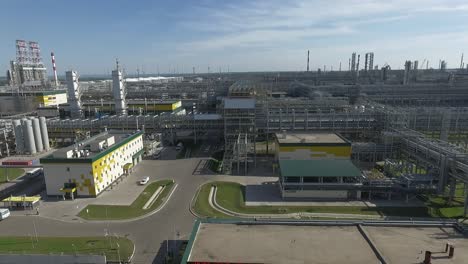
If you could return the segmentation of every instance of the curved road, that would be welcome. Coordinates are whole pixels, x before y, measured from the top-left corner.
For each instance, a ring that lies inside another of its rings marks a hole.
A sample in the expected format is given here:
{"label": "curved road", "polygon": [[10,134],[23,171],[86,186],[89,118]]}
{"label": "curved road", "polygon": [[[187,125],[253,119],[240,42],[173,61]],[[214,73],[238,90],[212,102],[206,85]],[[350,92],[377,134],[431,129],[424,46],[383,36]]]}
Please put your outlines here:
{"label": "curved road", "polygon": [[157,213],[139,220],[124,222],[89,222],[75,223],[58,220],[53,220],[39,216],[13,216],[4,221],[0,222],[0,232],[1,236],[14,235],[33,235],[35,225],[38,236],[103,236],[107,229],[112,235],[127,236],[136,244],[136,251],[132,263],[162,263],[166,252],[166,240],[170,239],[169,248],[174,248],[173,239],[187,239],[191,231],[195,218],[189,211],[190,203],[200,184],[219,177],[197,174],[196,169],[198,164],[203,161],[199,159],[186,159],[182,160],[143,161],[139,166],[150,175],[155,175],[151,179],[166,178],[173,178],[178,185],[171,198],[164,207]]}

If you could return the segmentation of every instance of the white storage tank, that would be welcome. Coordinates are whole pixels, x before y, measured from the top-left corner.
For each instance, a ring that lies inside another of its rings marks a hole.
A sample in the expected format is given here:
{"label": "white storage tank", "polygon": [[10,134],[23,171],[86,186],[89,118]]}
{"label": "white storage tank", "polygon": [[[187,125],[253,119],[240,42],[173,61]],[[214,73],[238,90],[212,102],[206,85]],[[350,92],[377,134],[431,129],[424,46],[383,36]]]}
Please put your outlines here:
{"label": "white storage tank", "polygon": [[30,154],[34,154],[36,153],[36,149],[34,135],[32,124],[32,120],[28,119],[23,119],[23,125],[22,123],[23,129],[23,133],[26,145],[26,151],[30,153]]}
{"label": "white storage tank", "polygon": [[46,151],[50,149],[49,139],[48,135],[48,131],[47,126],[46,119],[45,117],[41,117],[39,118],[40,124],[41,136],[42,138],[43,146]]}
{"label": "white storage tank", "polygon": [[20,154],[20,153],[24,153],[25,149],[25,145],[23,132],[21,122],[21,120],[13,120],[13,124],[15,136],[16,152]]}
{"label": "white storage tank", "polygon": [[43,150],[43,144],[42,140],[40,127],[39,120],[38,118],[33,118],[32,121],[34,137],[36,148],[36,149],[38,152],[42,152]]}

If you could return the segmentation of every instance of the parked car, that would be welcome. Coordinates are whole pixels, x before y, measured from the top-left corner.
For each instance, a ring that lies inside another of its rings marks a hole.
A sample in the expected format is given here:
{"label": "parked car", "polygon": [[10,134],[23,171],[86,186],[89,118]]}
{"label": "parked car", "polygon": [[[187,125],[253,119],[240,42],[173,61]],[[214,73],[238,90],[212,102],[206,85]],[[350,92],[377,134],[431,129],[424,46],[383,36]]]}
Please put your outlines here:
{"label": "parked car", "polygon": [[3,220],[9,217],[10,216],[10,212],[9,209],[5,208],[0,208],[0,220]]}
{"label": "parked car", "polygon": [[141,179],[139,183],[140,185],[144,185],[148,183],[149,181],[149,177],[147,176],[145,177],[142,179]]}

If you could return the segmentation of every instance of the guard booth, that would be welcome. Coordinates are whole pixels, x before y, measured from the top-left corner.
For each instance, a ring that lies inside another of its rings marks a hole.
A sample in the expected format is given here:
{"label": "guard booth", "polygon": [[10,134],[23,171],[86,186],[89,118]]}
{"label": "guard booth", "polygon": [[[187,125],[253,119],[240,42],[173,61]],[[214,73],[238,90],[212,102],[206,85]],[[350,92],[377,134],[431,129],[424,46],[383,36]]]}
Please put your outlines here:
{"label": "guard booth", "polygon": [[64,187],[59,190],[63,193],[63,199],[69,199],[74,200],[77,196],[77,192],[76,183],[71,182],[69,183],[64,183]]}

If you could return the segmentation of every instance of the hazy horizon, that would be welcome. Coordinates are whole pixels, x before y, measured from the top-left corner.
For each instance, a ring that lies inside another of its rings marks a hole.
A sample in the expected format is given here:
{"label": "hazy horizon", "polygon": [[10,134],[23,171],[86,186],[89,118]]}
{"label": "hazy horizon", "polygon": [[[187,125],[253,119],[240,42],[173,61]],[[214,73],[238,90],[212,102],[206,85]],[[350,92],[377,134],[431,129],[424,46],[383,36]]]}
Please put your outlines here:
{"label": "hazy horizon", "polygon": [[[128,1],[99,2],[89,1],[79,1],[71,8],[67,2],[25,0],[21,2],[10,1],[3,4],[0,19],[4,27],[0,44],[0,70],[3,76],[8,67],[9,61],[15,59],[15,39],[38,41],[41,46],[43,61],[51,74],[50,51],[55,52],[59,75],[70,69],[76,70],[82,75],[108,75],[114,66],[117,57],[129,75],[136,74],[138,68],[141,73],[191,73],[194,66],[197,73],[212,72],[225,72],[298,71],[306,70],[307,50],[310,50],[310,69],[324,68],[338,70],[341,61],[343,70],[348,70],[348,60],[353,51],[361,55],[361,69],[366,51],[375,53],[374,65],[383,66],[386,62],[394,69],[402,69],[405,60],[419,60],[420,64],[425,60],[429,60],[429,67],[438,68],[439,59],[447,60],[449,69],[460,66],[460,57],[468,45],[468,30],[466,26],[468,6],[465,1],[455,0],[441,2],[432,0],[348,1],[343,0],[323,1],[247,1],[223,2],[207,0],[201,1],[140,1],[136,4]],[[17,19],[17,14],[22,14],[22,19]]]}

